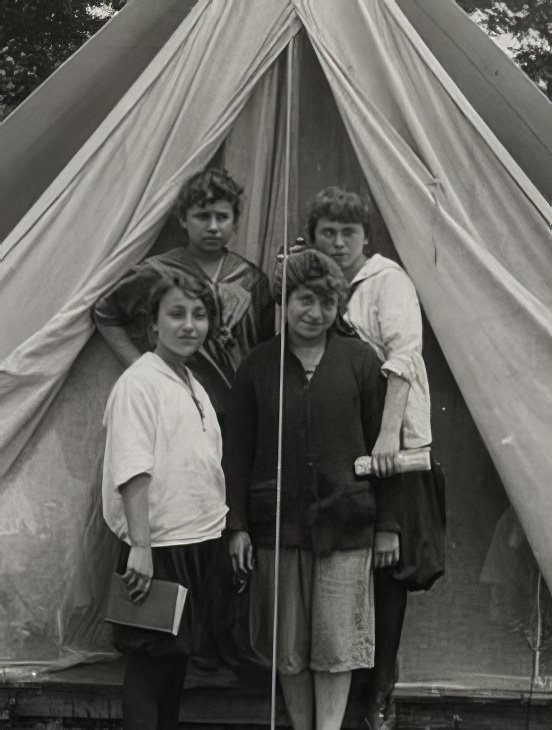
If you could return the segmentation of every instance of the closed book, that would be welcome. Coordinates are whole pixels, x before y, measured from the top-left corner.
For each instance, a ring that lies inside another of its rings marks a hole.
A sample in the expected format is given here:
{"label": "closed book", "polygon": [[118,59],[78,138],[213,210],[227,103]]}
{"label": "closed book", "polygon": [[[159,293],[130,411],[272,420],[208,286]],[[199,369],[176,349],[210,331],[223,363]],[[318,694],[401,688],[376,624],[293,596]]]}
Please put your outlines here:
{"label": "closed book", "polygon": [[154,579],[147,597],[143,603],[139,605],[132,602],[129,597],[127,588],[122,575],[115,573],[112,578],[109,594],[108,606],[105,620],[111,623],[121,624],[146,629],[170,633],[176,636],[179,629],[188,589],[179,584],[172,582]]}
{"label": "closed book", "polygon": [[[396,472],[401,473],[413,471],[429,471],[431,468],[430,447],[421,447],[423,448],[403,450],[399,451],[396,457],[395,464]],[[355,461],[354,467],[356,476],[364,476],[372,474],[371,461],[371,455],[358,457]]]}

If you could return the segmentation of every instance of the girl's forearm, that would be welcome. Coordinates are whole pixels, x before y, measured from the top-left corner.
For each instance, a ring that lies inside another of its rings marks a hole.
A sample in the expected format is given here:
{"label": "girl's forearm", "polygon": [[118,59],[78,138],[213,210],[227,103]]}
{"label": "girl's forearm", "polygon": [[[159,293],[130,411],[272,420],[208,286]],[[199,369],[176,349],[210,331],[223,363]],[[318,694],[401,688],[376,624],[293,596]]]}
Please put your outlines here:
{"label": "girl's forearm", "polygon": [[124,510],[128,525],[129,539],[132,546],[149,547],[151,541],[149,519],[148,492],[149,485],[151,481],[151,475],[143,473],[134,477],[121,487],[121,493]]}
{"label": "girl's forearm", "polygon": [[123,327],[103,325],[96,323],[96,327],[100,334],[121,363],[126,367],[134,363],[140,356],[140,352],[134,344]]}
{"label": "girl's forearm", "polygon": [[408,381],[390,372],[388,378],[380,431],[380,436],[399,437],[409,391],[411,386]]}

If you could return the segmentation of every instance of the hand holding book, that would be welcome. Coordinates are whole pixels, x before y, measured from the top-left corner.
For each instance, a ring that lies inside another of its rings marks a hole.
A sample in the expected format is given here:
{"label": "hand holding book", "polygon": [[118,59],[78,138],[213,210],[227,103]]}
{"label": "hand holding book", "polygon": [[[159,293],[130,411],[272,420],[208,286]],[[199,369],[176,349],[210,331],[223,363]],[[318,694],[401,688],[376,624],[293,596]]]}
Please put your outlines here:
{"label": "hand holding book", "polygon": [[153,564],[151,546],[145,546],[133,545],[130,550],[125,573],[122,577],[127,589],[130,600],[137,605],[139,605],[144,602],[150,590],[153,574]]}
{"label": "hand holding book", "polygon": [[112,578],[109,594],[109,601],[105,620],[111,623],[164,632],[177,635],[183,612],[187,593],[187,589],[181,585],[172,582],[153,579],[150,583],[150,590],[146,600],[139,605],[130,600],[125,581],[122,575],[115,573]]}

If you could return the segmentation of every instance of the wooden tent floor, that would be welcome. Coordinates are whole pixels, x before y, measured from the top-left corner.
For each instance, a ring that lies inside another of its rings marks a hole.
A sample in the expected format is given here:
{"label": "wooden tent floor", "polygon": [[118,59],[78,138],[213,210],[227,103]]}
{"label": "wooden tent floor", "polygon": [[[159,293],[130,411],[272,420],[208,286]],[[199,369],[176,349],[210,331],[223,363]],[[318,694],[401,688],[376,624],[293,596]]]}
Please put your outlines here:
{"label": "wooden tent floor", "polygon": [[[488,675],[455,678],[454,682],[399,684],[396,693],[398,728],[422,730],[526,730],[550,730],[552,726],[552,691],[534,690],[529,708],[529,687],[526,679],[492,677]],[[122,660],[83,665],[38,676],[25,681],[11,681],[0,684],[0,727],[4,730],[27,728],[54,730],[59,728],[119,730],[121,714],[121,683],[124,666]],[[238,728],[255,730],[269,726],[269,678],[262,675],[244,677],[240,683],[232,672],[218,671],[206,680],[207,675],[192,671],[182,702],[182,729],[231,730]],[[358,689],[353,691],[344,728],[363,728],[361,707]],[[289,727],[283,707],[280,703],[277,714],[279,727]]]}

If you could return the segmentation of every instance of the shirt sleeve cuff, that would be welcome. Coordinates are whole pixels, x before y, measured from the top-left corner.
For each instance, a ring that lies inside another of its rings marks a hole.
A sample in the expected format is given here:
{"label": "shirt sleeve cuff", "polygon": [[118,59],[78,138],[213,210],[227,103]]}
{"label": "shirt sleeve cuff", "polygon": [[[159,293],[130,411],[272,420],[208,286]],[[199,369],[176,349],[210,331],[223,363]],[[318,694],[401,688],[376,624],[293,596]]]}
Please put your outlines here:
{"label": "shirt sleeve cuff", "polygon": [[96,303],[92,309],[92,319],[96,325],[107,326],[124,326],[127,322],[121,315],[117,307],[111,305],[106,297],[104,297],[96,302]]}
{"label": "shirt sleeve cuff", "polygon": [[401,529],[398,523],[391,514],[387,515],[384,514],[377,518],[375,528],[375,532],[392,532],[401,535]]}
{"label": "shirt sleeve cuff", "polygon": [[411,384],[418,376],[419,372],[426,369],[422,357],[418,352],[408,352],[394,355],[384,362],[380,369],[386,377],[390,372],[404,379]]}
{"label": "shirt sleeve cuff", "polygon": [[133,478],[143,474],[146,474],[151,477],[153,469],[153,464],[144,462],[143,465],[136,461],[131,468],[125,469],[121,469],[114,473],[113,483],[118,490],[126,484]]}

